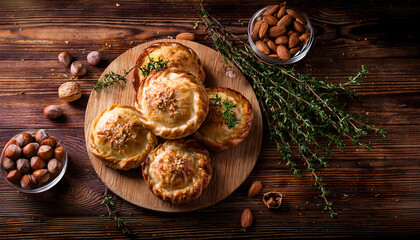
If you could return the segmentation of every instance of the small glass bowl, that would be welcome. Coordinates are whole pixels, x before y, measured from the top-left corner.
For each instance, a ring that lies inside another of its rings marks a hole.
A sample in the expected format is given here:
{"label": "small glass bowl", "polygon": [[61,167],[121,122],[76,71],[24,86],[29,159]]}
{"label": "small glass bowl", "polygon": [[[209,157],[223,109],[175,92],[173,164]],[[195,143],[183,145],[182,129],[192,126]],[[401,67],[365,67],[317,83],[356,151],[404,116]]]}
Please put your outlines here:
{"label": "small glass bowl", "polygon": [[[32,189],[23,189],[20,185],[9,182],[7,178],[6,177],[8,173],[3,167],[3,161],[5,157],[5,152],[6,146],[3,150],[0,157],[0,171],[3,177],[7,183],[16,189],[21,192],[28,193],[40,193],[46,191],[50,189],[54,186],[61,180],[65,173],[67,168],[68,160],[68,156],[65,147],[62,143],[58,138],[56,138],[57,142],[57,146],[61,146],[63,147],[64,155],[63,166],[61,172],[55,178],[44,185],[43,186]],[[14,138],[15,138],[19,135],[26,132],[31,134],[34,138],[35,136],[36,130],[28,130],[19,133],[12,137],[9,141]],[[55,136],[50,134],[46,132],[48,136]]]}
{"label": "small glass bowl", "polygon": [[309,51],[313,43],[314,39],[313,27],[312,26],[309,19],[305,13],[300,15],[304,16],[307,22],[307,27],[310,32],[310,37],[303,47],[292,57],[286,61],[279,59],[269,57],[263,53],[259,51],[251,37],[252,32],[255,22],[261,20],[263,12],[274,5],[270,5],[259,10],[253,15],[249,22],[248,27],[248,40],[252,49],[261,59],[265,61],[273,64],[284,65],[296,63],[305,57]]}

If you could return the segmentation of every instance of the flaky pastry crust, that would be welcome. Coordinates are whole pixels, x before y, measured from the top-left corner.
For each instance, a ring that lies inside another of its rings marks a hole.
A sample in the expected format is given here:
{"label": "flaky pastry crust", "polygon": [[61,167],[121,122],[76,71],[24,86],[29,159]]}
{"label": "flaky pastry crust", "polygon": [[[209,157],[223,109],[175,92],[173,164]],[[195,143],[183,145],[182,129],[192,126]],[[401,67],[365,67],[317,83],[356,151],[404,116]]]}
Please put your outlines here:
{"label": "flaky pastry crust", "polygon": [[146,129],[148,129],[156,135],[166,139],[176,139],[185,137],[195,132],[200,126],[206,118],[209,108],[207,95],[203,84],[192,75],[180,69],[170,68],[148,76],[145,80],[141,82],[138,91],[135,105],[140,114],[140,119]]}
{"label": "flaky pastry crust", "polygon": [[213,88],[205,88],[209,99],[214,98],[216,93],[223,101],[226,100],[236,105],[236,107],[231,109],[239,121],[234,127],[230,128],[226,125],[226,122],[222,114],[222,109],[216,106],[214,100],[210,100],[210,108],[206,119],[198,130],[193,134],[193,138],[197,140],[211,150],[216,151],[220,151],[235,146],[244,140],[248,135],[253,122],[253,115],[251,106],[248,100],[240,93],[230,88],[215,87]]}
{"label": "flaky pastry crust", "polygon": [[141,162],[146,158],[149,153],[157,144],[157,139],[155,135],[149,131],[143,128],[142,124],[139,118],[139,114],[134,107],[123,105],[115,104],[103,111],[94,119],[90,133],[90,151],[107,165],[115,169],[122,170],[126,170],[140,167]]}
{"label": "flaky pastry crust", "polygon": [[208,151],[196,141],[192,139],[179,139],[175,140],[169,140],[155,148],[142,163],[142,169],[143,177],[152,192],[163,200],[171,202],[173,204],[181,204],[187,202],[200,196],[203,190],[207,187],[212,176],[211,160]]}
{"label": "flaky pastry crust", "polygon": [[160,57],[163,61],[168,61],[167,68],[179,68],[193,75],[203,83],[204,83],[205,79],[205,73],[203,65],[195,52],[191,48],[187,47],[182,44],[174,42],[159,42],[152,45],[143,50],[137,61],[133,71],[133,85],[136,91],[138,90],[139,84],[143,80],[148,76],[144,76],[139,68],[145,65],[149,62],[149,57],[156,60]]}

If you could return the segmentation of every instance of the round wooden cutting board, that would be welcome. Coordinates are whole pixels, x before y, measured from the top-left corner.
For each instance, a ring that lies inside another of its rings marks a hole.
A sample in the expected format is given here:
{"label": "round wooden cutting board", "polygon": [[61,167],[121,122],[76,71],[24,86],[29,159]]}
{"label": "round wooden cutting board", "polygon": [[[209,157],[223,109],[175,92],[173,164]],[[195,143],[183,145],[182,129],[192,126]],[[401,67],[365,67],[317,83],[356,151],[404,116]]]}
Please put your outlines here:
{"label": "round wooden cutting board", "polygon": [[115,84],[103,90],[93,90],[90,96],[86,110],[85,121],[85,136],[88,155],[95,170],[99,177],[110,190],[124,199],[136,205],[149,209],[165,212],[186,212],[201,209],[212,205],[226,198],[244,182],[252,170],[259,156],[262,138],[262,117],[258,102],[252,88],[248,82],[237,68],[229,69],[230,74],[226,74],[226,65],[222,63],[220,54],[211,48],[194,42],[182,40],[163,39],[145,43],[132,48],[121,55],[108,66],[100,77],[101,82],[106,73],[113,71],[123,75],[124,69],[128,70],[132,68],[143,49],[157,42],[169,41],[181,43],[193,49],[201,60],[205,68],[206,74],[205,87],[217,86],[233,88],[243,94],[250,102],[253,108],[254,122],[249,135],[244,141],[235,147],[219,152],[212,152],[211,155],[214,172],[210,183],[199,198],[182,205],[172,205],[161,200],[153,194],[143,180],[141,173],[141,168],[128,171],[119,171],[106,166],[102,161],[92,154],[89,149],[90,143],[89,136],[92,122],[95,117],[112,104],[122,104],[134,106],[135,91],[132,85],[132,72],[127,77],[128,83]]}

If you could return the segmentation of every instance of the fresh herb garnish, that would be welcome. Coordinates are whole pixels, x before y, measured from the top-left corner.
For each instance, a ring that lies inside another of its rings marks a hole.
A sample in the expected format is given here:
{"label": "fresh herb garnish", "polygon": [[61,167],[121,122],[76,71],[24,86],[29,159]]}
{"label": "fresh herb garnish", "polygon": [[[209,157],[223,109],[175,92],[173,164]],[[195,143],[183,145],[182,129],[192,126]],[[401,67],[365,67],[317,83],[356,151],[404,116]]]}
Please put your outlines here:
{"label": "fresh herb garnish", "polygon": [[116,222],[116,228],[122,231],[122,233],[131,238],[136,236],[139,232],[134,232],[130,230],[126,224],[126,222],[119,217],[118,218],[118,214],[116,210],[112,210],[111,207],[115,205],[114,198],[116,197],[113,195],[108,193],[108,188],[106,188],[106,191],[100,196],[105,199],[101,202],[102,207],[103,206],[107,206],[106,207],[108,211],[108,217]]}
{"label": "fresh herb garnish", "polygon": [[222,25],[207,12],[202,1],[200,17],[207,29],[216,49],[221,53],[222,57],[227,64],[234,63],[247,77],[255,92],[262,110],[268,123],[271,139],[276,145],[278,150],[296,177],[300,176],[300,168],[293,157],[292,146],[298,154],[300,159],[314,179],[321,192],[321,196],[325,202],[325,211],[329,212],[331,217],[336,217],[337,213],[332,208],[332,203],[327,198],[328,192],[322,179],[316,172],[319,168],[329,166],[324,156],[330,156],[334,155],[333,147],[335,146],[342,151],[346,148],[344,139],[349,139],[354,145],[363,147],[367,149],[372,149],[370,144],[359,139],[372,131],[381,136],[386,136],[385,129],[376,128],[367,121],[364,116],[351,114],[344,110],[344,105],[339,101],[338,96],[347,96],[351,98],[357,96],[348,87],[357,85],[369,71],[363,65],[361,72],[355,76],[349,78],[349,82],[337,85],[330,83],[325,79],[315,77],[309,74],[298,73],[292,68],[283,68],[261,61],[255,54],[250,46],[234,35],[228,33]]}
{"label": "fresh herb garnish", "polygon": [[159,57],[158,60],[154,60],[152,57],[148,56],[149,60],[149,62],[145,65],[139,68],[142,73],[143,76],[145,77],[152,73],[152,72],[156,72],[161,71],[167,68],[168,61],[162,61],[164,60]]}
{"label": "fresh herb garnish", "polygon": [[93,87],[91,88],[94,90],[98,89],[101,90],[115,83],[120,81],[127,82],[127,78],[125,77],[133,70],[133,66],[129,71],[126,71],[124,68],[124,74],[123,76],[112,71],[106,74],[105,73],[104,80],[102,81],[97,81]]}
{"label": "fresh herb garnish", "polygon": [[223,100],[217,95],[219,94],[215,94],[214,97],[209,99],[214,101],[214,105],[218,107],[222,110],[222,114],[228,128],[232,128],[236,126],[239,122],[239,118],[238,120],[236,116],[232,111],[231,108],[236,108],[235,104],[232,103],[227,100]]}

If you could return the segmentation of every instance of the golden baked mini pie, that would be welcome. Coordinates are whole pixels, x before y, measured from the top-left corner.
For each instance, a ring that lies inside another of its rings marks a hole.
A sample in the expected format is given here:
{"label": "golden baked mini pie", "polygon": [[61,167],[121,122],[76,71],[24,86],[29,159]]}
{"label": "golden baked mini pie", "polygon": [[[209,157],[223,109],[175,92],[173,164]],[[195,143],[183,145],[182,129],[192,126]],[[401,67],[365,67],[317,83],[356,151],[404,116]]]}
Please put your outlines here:
{"label": "golden baked mini pie", "polygon": [[206,118],[209,108],[207,95],[203,84],[192,75],[180,69],[170,68],[148,76],[145,80],[141,82],[137,92],[136,107],[140,114],[140,119],[144,126],[156,135],[166,139],[176,139],[185,137],[195,132],[200,126]]}
{"label": "golden baked mini pie", "polygon": [[212,176],[211,160],[208,151],[196,141],[192,139],[178,139],[176,140],[169,140],[155,148],[142,163],[142,169],[143,177],[152,192],[163,200],[169,201],[173,204],[180,204],[199,197],[204,189],[207,187]]}
{"label": "golden baked mini pie", "polygon": [[146,158],[149,153],[157,144],[157,139],[155,135],[149,131],[143,128],[141,121],[140,123],[139,115],[135,108],[130,106],[115,104],[105,110],[93,120],[90,136],[90,149],[93,154],[101,159],[107,165],[115,169],[122,170],[126,170],[140,167],[141,162]]}
{"label": "golden baked mini pie", "polygon": [[190,48],[183,45],[179,43],[171,42],[161,42],[153,44],[145,49],[143,51],[139,57],[133,71],[133,85],[136,91],[138,91],[139,83],[144,80],[148,75],[144,76],[140,68],[146,65],[150,62],[150,58],[156,61],[160,59],[164,61],[168,61],[167,68],[179,68],[193,75],[203,83],[205,79],[205,74],[203,66],[200,60],[195,52]]}
{"label": "golden baked mini pie", "polygon": [[[217,87],[213,88],[206,88],[207,94],[210,100],[210,108],[206,119],[196,133],[192,136],[211,150],[216,151],[220,151],[238,144],[244,140],[248,135],[253,122],[253,115],[250,103],[243,95],[236,91],[228,88]],[[227,122],[223,113],[226,109],[225,104],[233,104],[230,110],[232,114],[230,118],[231,122]]]}

